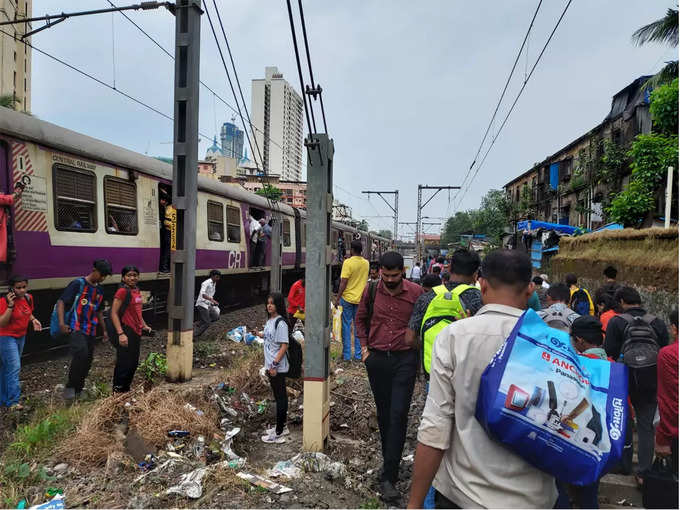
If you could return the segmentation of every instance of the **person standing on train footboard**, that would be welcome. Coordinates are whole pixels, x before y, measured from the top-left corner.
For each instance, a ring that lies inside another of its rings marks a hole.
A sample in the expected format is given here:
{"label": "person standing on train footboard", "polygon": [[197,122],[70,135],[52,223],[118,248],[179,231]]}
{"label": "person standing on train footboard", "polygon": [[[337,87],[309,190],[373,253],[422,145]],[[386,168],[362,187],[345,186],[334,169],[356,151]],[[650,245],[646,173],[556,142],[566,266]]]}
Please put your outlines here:
{"label": "person standing on train footboard", "polygon": [[56,309],[60,332],[65,335],[69,335],[70,350],[72,358],[67,381],[63,394],[64,400],[71,401],[80,396],[84,387],[85,381],[91,367],[98,323],[102,325],[104,340],[108,342],[108,334],[103,325],[103,292],[100,285],[113,271],[110,262],[105,259],[94,260],[92,271],[85,277],[78,278],[70,283],[57,302]]}

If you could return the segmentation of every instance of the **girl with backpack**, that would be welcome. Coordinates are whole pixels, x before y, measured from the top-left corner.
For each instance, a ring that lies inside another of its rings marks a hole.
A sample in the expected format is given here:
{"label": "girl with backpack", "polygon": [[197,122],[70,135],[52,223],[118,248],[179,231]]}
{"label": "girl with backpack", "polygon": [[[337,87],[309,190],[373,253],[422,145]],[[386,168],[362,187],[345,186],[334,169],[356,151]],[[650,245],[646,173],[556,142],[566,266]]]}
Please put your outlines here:
{"label": "girl with backpack", "polygon": [[12,410],[20,410],[24,407],[19,403],[20,393],[19,375],[21,366],[20,360],[24,345],[29,323],[33,325],[34,331],[40,331],[42,327],[40,321],[33,316],[34,303],[31,295],[27,293],[28,278],[20,276],[12,276],[9,280],[9,291],[6,296],[0,299],[0,406],[5,406]]}
{"label": "girl with backpack", "polygon": [[139,277],[139,269],[135,266],[130,265],[124,267],[121,272],[122,284],[115,294],[110,314],[110,326],[113,330],[109,336],[113,345],[116,349],[117,354],[113,377],[113,393],[128,392],[136,370],[139,363],[141,336],[144,331],[151,335],[152,328],[145,323],[142,314],[142,297],[137,285]]}
{"label": "girl with backpack", "polygon": [[263,331],[257,335],[264,338],[264,350],[265,366],[276,403],[276,426],[266,430],[261,438],[264,443],[283,443],[289,431],[286,425],[288,402],[285,379],[289,370],[289,365],[287,353],[289,342],[289,324],[284,299],[282,293],[274,292],[267,297],[266,308],[268,319]]}

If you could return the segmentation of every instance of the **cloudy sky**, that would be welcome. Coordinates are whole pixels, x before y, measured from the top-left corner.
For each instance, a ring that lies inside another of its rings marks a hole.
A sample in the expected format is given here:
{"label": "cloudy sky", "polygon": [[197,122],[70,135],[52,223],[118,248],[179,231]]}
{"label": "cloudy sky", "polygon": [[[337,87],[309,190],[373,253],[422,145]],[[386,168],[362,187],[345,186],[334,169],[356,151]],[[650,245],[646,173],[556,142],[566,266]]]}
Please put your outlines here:
{"label": "cloudy sky", "polygon": [[[416,220],[417,185],[460,185],[475,155],[538,1],[479,2],[452,0],[379,0],[305,1],[305,11],[315,76],[323,87],[329,132],[335,141],[335,197],[351,206],[355,217],[366,217],[373,228],[392,228],[391,214],[379,197],[368,200],[360,194],[363,189],[400,190],[400,221]],[[446,217],[456,210],[476,207],[487,190],[499,187],[598,124],[608,112],[612,95],[641,75],[655,72],[677,52],[661,46],[635,47],[629,38],[636,28],[662,16],[674,2],[637,0],[573,1],[505,127],[466,195],[442,192],[425,208],[424,216]],[[68,20],[33,37],[33,44],[113,85],[162,111],[172,114],[173,62],[119,14],[107,14]],[[32,110],[39,118],[139,152],[154,155],[171,155],[172,123],[34,51]],[[299,84],[284,0],[217,0],[250,108],[250,79],[264,77],[264,66],[275,65],[293,85]],[[499,125],[567,2],[550,0],[543,3],[494,128]],[[202,27],[201,79],[231,104],[235,104],[205,15]],[[174,18],[164,10],[128,13],[130,17],[167,48],[173,48]],[[234,114],[201,87],[200,130],[209,137],[217,133],[221,124]],[[107,0],[34,0],[34,15],[108,7]],[[198,153],[204,155],[209,143],[203,140]],[[135,3],[116,0],[117,5]]]}

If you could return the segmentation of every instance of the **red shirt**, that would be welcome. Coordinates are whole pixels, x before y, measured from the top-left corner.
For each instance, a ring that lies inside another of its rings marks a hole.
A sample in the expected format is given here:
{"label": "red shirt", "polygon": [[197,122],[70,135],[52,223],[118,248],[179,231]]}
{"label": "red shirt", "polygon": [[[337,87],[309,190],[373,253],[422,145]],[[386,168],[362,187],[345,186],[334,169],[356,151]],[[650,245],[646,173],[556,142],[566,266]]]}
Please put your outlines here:
{"label": "red shirt", "polygon": [[356,335],[360,340],[362,347],[368,346],[369,348],[384,351],[394,351],[407,350],[413,348],[405,344],[405,335],[415,302],[424,291],[421,286],[407,280],[402,280],[402,287],[400,292],[393,296],[388,293],[384,286],[382,279],[378,284],[373,309],[373,314],[370,326],[370,337],[367,333],[366,322],[368,314],[368,294],[370,286],[366,284],[355,320]]}
{"label": "red shirt", "polygon": [[[15,299],[14,304],[14,308],[11,315],[9,323],[4,327],[0,327],[0,336],[8,336],[18,338],[25,336],[27,332],[29,322],[34,309],[32,295],[30,298],[30,305],[27,298]],[[0,315],[4,313],[9,307],[5,296],[0,299]]]}
{"label": "red shirt", "polygon": [[671,344],[662,348],[659,352],[657,360],[657,396],[660,421],[656,431],[656,442],[661,445],[670,446],[673,439],[677,440],[678,436],[678,373],[679,351],[678,342],[677,340]]}
{"label": "red shirt", "polygon": [[292,286],[289,292],[288,297],[288,312],[291,317],[294,313],[298,311],[298,308],[304,311],[305,305],[305,288],[302,283],[302,280],[297,280]]}
{"label": "red shirt", "polygon": [[601,314],[599,318],[602,325],[602,330],[606,335],[607,326],[611,318],[617,315],[619,315],[613,310],[611,309]]}
{"label": "red shirt", "polygon": [[[121,322],[131,328],[137,335],[141,335],[143,323],[142,314],[142,297],[138,288],[130,289],[131,295],[130,302],[121,319]],[[125,299],[127,290],[125,287],[121,287],[116,292],[113,299],[118,299],[123,303]]]}

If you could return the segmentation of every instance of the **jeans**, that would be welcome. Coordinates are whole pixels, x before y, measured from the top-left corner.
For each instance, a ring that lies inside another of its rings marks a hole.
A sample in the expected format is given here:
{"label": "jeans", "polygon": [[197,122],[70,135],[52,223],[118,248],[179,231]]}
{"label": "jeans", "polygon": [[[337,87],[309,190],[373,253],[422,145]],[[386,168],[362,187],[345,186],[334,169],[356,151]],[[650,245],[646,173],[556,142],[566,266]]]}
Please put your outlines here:
{"label": "jeans", "polygon": [[74,389],[76,393],[80,393],[84,389],[85,380],[90,370],[93,358],[94,347],[96,340],[95,335],[87,336],[81,331],[75,331],[70,334],[70,350],[72,358],[67,381],[66,387]]}
{"label": "jeans", "polygon": [[[575,494],[576,504],[577,508],[586,509],[599,509],[598,497],[599,485],[599,480],[591,485],[583,486],[572,486],[572,489]],[[572,508],[568,491],[569,485],[557,480],[556,481],[558,492],[558,498],[554,508],[563,509],[568,509]]]}
{"label": "jeans", "polygon": [[[356,313],[358,308],[358,304],[352,304],[341,298],[340,300],[340,304],[343,308],[342,315],[342,330],[343,352],[343,360],[350,360],[352,356],[351,353],[351,326],[355,319]],[[357,361],[361,359],[361,344],[355,333],[354,348],[354,357]]]}
{"label": "jeans", "polygon": [[280,435],[283,431],[286,423],[288,406],[288,400],[285,380],[286,374],[284,373],[278,373],[274,376],[268,375],[270,383],[274,396],[276,404],[276,434]]}
{"label": "jeans", "polygon": [[[432,485],[431,485],[425,497],[423,505],[423,509],[430,510],[436,508],[436,499],[435,495],[436,491]],[[429,392],[429,380],[427,380],[425,388],[426,390],[426,396]]]}
{"label": "jeans", "polygon": [[643,472],[651,467],[654,454],[654,440],[655,432],[653,422],[657,406],[656,395],[652,394],[652,396],[631,394],[631,400],[635,413],[635,418],[638,437],[638,472]]}
{"label": "jeans", "polygon": [[197,306],[196,309],[199,315],[199,322],[194,333],[194,336],[197,337],[204,333],[211,323],[217,321],[220,315],[220,311],[219,307],[215,306],[210,306],[209,308],[205,308],[201,306]]}
{"label": "jeans", "polygon": [[0,339],[0,406],[5,406],[9,407],[19,403],[20,393],[19,375],[21,366],[20,359],[25,343],[25,336],[19,337],[2,336]]}
{"label": "jeans", "polygon": [[119,345],[117,337],[113,343],[116,350],[116,362],[113,375],[113,392],[125,392],[129,391],[139,362],[141,338],[129,326],[122,324],[123,330],[128,339],[128,344],[126,347]]}
{"label": "jeans", "polygon": [[416,376],[418,361],[417,353],[413,350],[399,351],[384,351],[372,350],[366,359],[365,364],[372,392],[376,403],[378,423],[381,437],[383,460],[383,469],[381,480],[396,483],[405,440],[408,421],[408,417]]}

